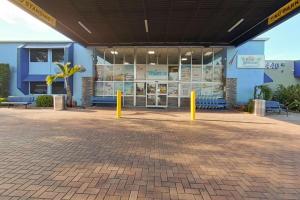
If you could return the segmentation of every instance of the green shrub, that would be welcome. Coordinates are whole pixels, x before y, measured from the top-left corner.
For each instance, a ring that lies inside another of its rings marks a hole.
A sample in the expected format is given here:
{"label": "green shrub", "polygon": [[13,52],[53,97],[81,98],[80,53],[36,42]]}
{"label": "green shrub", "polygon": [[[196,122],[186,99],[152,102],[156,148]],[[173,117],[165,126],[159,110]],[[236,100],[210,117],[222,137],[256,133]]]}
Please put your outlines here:
{"label": "green shrub", "polygon": [[37,97],[36,100],[36,106],[39,107],[53,107],[53,97],[50,95],[41,95]]}
{"label": "green shrub", "polygon": [[0,64],[0,97],[8,97],[9,93],[9,86],[10,76],[10,72],[9,65],[7,64]]}
{"label": "green shrub", "polygon": [[300,84],[296,84],[298,85],[291,85],[286,87],[282,85],[279,85],[279,86],[275,92],[273,97],[273,101],[274,100],[278,101],[286,106],[288,106],[289,109],[297,111],[300,111],[300,104],[299,106],[300,98]]}
{"label": "green shrub", "polygon": [[254,112],[254,102],[251,98],[248,103],[246,109],[247,107],[247,112],[252,113]]}

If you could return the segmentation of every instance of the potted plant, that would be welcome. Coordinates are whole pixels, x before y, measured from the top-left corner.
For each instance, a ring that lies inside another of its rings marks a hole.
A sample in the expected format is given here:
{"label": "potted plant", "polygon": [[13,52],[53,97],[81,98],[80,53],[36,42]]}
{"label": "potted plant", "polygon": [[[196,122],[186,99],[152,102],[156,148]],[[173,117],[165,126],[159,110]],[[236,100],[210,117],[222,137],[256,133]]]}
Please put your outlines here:
{"label": "potted plant", "polygon": [[67,106],[72,106],[72,94],[70,85],[69,80],[70,82],[70,77],[74,75],[75,73],[79,72],[83,72],[86,70],[83,66],[77,65],[71,67],[71,63],[67,62],[69,63],[63,64],[59,63],[55,63],[61,71],[56,74],[52,75],[48,75],[46,78],[46,81],[48,85],[52,85],[52,84],[56,79],[60,78],[64,79],[64,86],[66,90],[67,96],[66,103],[67,101]]}

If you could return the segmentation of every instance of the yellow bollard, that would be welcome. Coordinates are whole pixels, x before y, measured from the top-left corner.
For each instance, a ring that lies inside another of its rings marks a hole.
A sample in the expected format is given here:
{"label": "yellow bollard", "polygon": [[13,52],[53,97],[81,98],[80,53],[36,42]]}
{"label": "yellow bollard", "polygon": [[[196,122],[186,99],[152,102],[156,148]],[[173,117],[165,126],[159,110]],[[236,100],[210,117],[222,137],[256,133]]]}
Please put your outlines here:
{"label": "yellow bollard", "polygon": [[195,121],[196,108],[196,104],[195,99],[196,95],[195,91],[193,91],[191,92],[190,103],[190,113],[192,122],[194,119]]}
{"label": "yellow bollard", "polygon": [[117,90],[117,106],[116,110],[117,108],[116,113],[116,117],[117,119],[121,118],[121,111],[122,107],[121,106],[121,102],[122,94],[120,90]]}

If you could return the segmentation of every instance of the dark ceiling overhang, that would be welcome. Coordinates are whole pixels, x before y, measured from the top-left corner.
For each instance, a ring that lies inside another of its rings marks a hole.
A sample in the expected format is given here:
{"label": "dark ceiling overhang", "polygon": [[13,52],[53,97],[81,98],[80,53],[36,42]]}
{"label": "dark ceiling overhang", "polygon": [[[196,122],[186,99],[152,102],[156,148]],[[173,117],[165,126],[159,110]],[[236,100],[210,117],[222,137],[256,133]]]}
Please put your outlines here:
{"label": "dark ceiling overhang", "polygon": [[[86,46],[128,46],[132,45],[139,46],[162,46],[166,45],[171,46],[223,46],[232,45],[237,46],[275,26],[299,12],[299,7],[282,17],[272,24],[268,25],[268,17],[283,6],[290,2],[289,0],[131,0],[127,1],[123,0],[31,0],[37,5],[55,18],[57,22],[54,28],[74,40],[81,43]],[[241,19],[245,20],[230,32],[227,31]],[[147,20],[149,31],[146,33],[145,20]],[[88,30],[82,27],[79,23],[80,21]]]}

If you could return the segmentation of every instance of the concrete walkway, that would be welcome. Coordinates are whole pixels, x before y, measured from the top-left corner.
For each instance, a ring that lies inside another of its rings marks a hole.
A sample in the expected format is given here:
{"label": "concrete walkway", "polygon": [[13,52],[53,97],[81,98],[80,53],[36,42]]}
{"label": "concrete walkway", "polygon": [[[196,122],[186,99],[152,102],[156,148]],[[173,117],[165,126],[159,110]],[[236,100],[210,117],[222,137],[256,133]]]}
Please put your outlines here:
{"label": "concrete walkway", "polygon": [[123,118],[119,120],[114,120],[114,110],[73,110],[57,112],[43,109],[14,109],[0,108],[0,199],[115,199],[269,199],[300,199],[300,125],[270,118],[257,117],[249,114],[224,112],[214,113],[197,113],[197,121],[189,122],[189,112],[183,112],[155,110],[131,110],[123,112]]}

